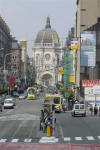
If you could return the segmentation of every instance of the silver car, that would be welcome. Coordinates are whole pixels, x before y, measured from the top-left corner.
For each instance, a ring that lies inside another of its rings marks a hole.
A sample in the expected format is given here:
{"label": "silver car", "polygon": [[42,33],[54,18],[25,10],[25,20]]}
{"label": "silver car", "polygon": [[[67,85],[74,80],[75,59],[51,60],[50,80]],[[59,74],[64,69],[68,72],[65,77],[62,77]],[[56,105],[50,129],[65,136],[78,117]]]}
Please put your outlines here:
{"label": "silver car", "polygon": [[4,105],[4,109],[7,108],[15,108],[13,107],[17,104],[16,103],[14,98],[7,98],[6,100],[5,98]]}

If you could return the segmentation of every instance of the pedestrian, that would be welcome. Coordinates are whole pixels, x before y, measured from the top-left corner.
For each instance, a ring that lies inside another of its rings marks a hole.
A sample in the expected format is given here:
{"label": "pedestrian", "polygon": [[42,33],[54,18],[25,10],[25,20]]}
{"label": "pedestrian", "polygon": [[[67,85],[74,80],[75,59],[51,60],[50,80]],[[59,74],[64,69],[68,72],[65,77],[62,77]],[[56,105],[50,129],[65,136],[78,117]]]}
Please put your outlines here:
{"label": "pedestrian", "polygon": [[97,116],[98,110],[96,105],[95,103],[94,110],[94,115]]}
{"label": "pedestrian", "polygon": [[100,117],[100,104],[99,106],[99,110],[98,108],[99,114]]}
{"label": "pedestrian", "polygon": [[91,103],[90,108],[91,117],[93,114],[93,107]]}
{"label": "pedestrian", "polygon": [[45,134],[47,126],[46,123],[47,119],[48,121],[49,114],[47,110],[45,108],[44,110],[44,114],[43,127],[43,131]]}
{"label": "pedestrian", "polygon": [[41,110],[41,115],[40,120],[43,121],[44,119],[44,112],[45,111]]}
{"label": "pedestrian", "polygon": [[43,126],[44,118],[44,112],[45,111],[41,110],[40,123],[40,131],[43,130]]}

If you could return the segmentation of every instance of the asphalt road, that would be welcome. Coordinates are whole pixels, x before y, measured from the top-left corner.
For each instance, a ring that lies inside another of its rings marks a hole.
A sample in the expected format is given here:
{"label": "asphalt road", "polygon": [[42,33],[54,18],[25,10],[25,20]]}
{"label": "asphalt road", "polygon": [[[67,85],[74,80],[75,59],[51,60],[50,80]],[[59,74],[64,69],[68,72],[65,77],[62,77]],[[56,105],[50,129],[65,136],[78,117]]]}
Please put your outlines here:
{"label": "asphalt road", "polygon": [[57,123],[56,127],[57,125],[56,137],[60,137],[61,141],[61,142],[75,144],[100,144],[100,117],[98,116],[92,116],[88,113],[87,112],[87,117],[79,117],[81,116],[73,117],[71,116],[71,112],[65,112],[67,113],[56,114],[57,119]]}
{"label": "asphalt road", "polygon": [[54,134],[54,137],[46,137],[46,134],[39,130],[40,118],[40,111],[42,108],[43,97],[39,97],[41,98],[36,100],[31,101],[27,100],[17,100],[17,104],[14,109],[6,109],[2,111],[4,112],[0,112],[0,143],[3,142],[10,142],[14,143],[19,142],[40,143],[51,143],[78,144],[100,144],[100,118],[99,116],[95,117],[96,116],[91,117],[89,113],[87,116],[88,117],[72,117],[70,112],[63,113],[56,113],[57,122]]}

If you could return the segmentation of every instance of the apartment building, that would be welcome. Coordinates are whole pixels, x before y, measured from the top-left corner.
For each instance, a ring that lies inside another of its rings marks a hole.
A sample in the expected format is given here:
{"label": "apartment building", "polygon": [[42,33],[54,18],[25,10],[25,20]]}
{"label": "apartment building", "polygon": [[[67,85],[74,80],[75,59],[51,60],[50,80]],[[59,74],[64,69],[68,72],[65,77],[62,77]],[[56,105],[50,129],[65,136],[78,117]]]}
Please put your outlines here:
{"label": "apartment building", "polygon": [[[81,80],[84,79],[95,79],[99,78],[100,74],[100,42],[100,0],[78,0],[76,1],[77,7],[76,17],[75,32],[75,37],[79,38],[78,39],[79,44],[79,48],[76,52],[75,57],[76,55],[76,68],[75,77],[76,87],[80,88]],[[93,66],[88,66],[80,67],[80,63],[81,41],[81,32],[84,31],[95,31],[96,33],[96,65],[92,67]]]}
{"label": "apartment building", "polygon": [[11,46],[11,39],[10,30],[8,26],[1,16],[0,17],[0,87],[4,87],[5,86],[4,77],[4,58],[6,61],[5,60],[6,69],[5,67],[6,71],[7,69],[6,74],[9,68],[8,64],[10,60],[10,56],[8,55],[6,55],[10,52]]}

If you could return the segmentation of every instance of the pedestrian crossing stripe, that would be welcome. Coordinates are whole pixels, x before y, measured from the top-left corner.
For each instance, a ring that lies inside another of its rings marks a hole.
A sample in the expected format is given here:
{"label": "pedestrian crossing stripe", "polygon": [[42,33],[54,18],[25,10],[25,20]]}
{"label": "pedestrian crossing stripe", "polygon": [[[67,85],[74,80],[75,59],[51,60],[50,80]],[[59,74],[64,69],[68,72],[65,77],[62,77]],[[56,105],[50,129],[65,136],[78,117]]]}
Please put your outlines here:
{"label": "pedestrian crossing stripe", "polygon": [[86,138],[89,140],[95,140],[93,136],[87,136]]}
{"label": "pedestrian crossing stripe", "polygon": [[39,142],[40,143],[57,143],[58,142],[58,138],[54,137],[42,137]]}
{"label": "pedestrian crossing stripe", "polygon": [[12,142],[18,142],[20,140],[18,139],[12,139],[11,143]]}
{"label": "pedestrian crossing stripe", "polygon": [[33,140],[31,139],[25,139],[24,142],[31,142]]}
{"label": "pedestrian crossing stripe", "polygon": [[[95,136],[95,138],[92,136],[88,136],[84,137],[65,137],[61,138],[51,137],[42,137],[39,139],[37,139],[37,144],[38,142],[41,143],[56,143],[60,142],[58,143],[63,142],[68,142],[66,143],[73,141],[73,140],[78,141],[82,141],[87,140],[88,141],[99,140],[100,142],[100,136]],[[30,139],[18,139],[20,138],[12,139],[7,139],[5,138],[3,139],[4,138],[0,139],[0,143],[6,142],[10,142],[14,143],[15,141],[15,143],[20,142],[30,143],[34,142],[34,139],[28,138]]]}
{"label": "pedestrian crossing stripe", "polygon": [[82,140],[82,137],[75,137],[75,140],[79,141]]}
{"label": "pedestrian crossing stripe", "polygon": [[66,137],[65,136],[64,141],[70,141],[72,139],[70,137]]}
{"label": "pedestrian crossing stripe", "polygon": [[8,140],[6,139],[0,139],[0,144],[2,142],[6,142]]}

